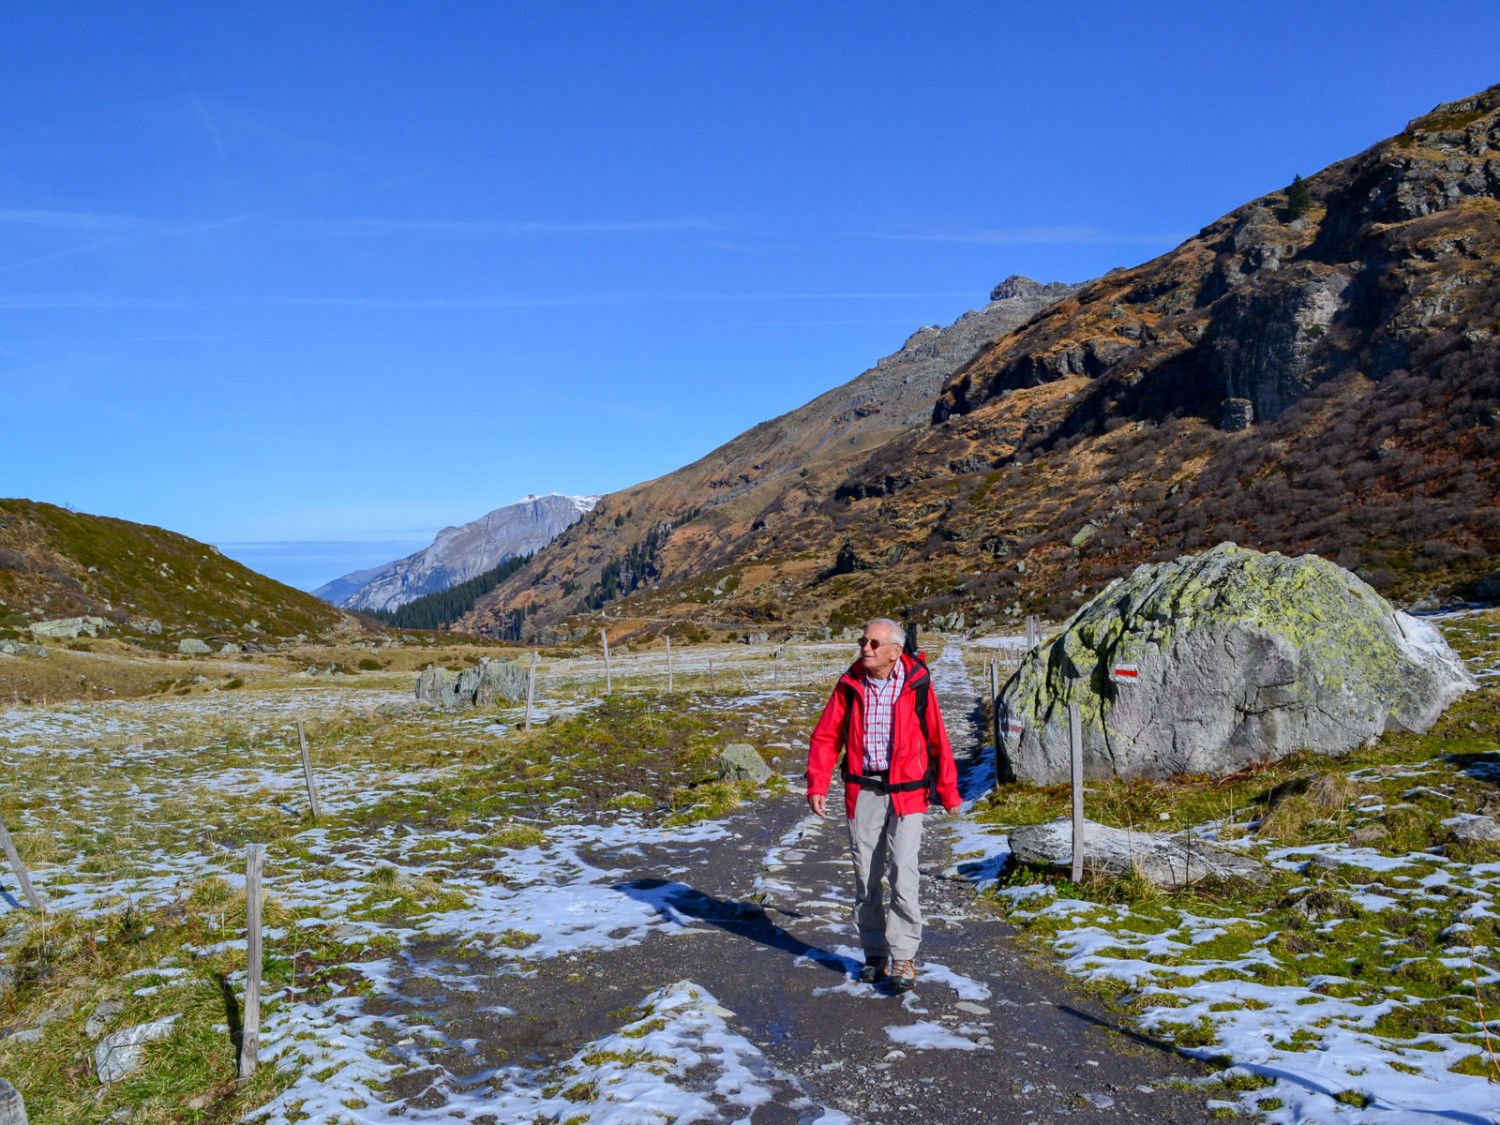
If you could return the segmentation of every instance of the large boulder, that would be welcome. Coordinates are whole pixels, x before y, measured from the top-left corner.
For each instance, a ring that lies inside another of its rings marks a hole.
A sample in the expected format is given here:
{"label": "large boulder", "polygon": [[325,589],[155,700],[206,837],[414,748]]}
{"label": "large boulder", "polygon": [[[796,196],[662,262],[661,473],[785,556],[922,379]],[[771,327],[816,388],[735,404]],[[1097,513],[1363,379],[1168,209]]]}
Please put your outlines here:
{"label": "large boulder", "polygon": [[525,698],[528,673],[517,661],[487,661],[478,667],[462,670],[452,682],[442,668],[430,667],[420,674],[416,687],[416,698],[444,709],[453,710],[475,707],[487,708],[499,701],[519,702]]}
{"label": "large boulder", "polygon": [[1179,774],[1222,775],[1305,748],[1324,754],[1342,754],[1390,728],[1425,732],[1457,697],[1477,685],[1434,626],[1397,611],[1358,577],[1314,555],[1291,559],[1225,544],[1201,555],[1141,567],[1078,610],[1050,643],[1031,652],[1001,693],[1000,706],[1011,732],[1001,764],[1002,775],[1046,785],[1069,780],[1068,703],[1079,704],[1086,777],[1167,777]]}

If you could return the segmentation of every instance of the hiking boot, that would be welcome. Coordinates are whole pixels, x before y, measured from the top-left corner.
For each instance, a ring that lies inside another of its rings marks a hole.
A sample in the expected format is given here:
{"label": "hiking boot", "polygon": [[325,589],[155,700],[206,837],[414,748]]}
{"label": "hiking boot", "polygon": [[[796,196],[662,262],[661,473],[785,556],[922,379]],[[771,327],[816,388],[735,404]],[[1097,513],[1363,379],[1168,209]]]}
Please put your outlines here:
{"label": "hiking boot", "polygon": [[914,960],[894,960],[890,967],[889,984],[892,990],[899,993],[910,991],[915,987],[916,979],[916,970]]}
{"label": "hiking boot", "polygon": [[866,955],[865,963],[860,972],[858,978],[861,983],[872,984],[882,982],[886,977],[889,958],[882,955]]}

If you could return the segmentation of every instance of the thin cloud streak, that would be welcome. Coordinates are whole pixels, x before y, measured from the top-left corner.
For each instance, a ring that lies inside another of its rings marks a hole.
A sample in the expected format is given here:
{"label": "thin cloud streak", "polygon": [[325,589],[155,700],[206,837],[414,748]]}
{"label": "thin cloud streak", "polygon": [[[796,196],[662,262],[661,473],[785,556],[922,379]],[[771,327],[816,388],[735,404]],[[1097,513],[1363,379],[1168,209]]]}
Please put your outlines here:
{"label": "thin cloud streak", "polygon": [[1187,232],[1129,233],[1107,231],[1085,226],[1030,227],[980,229],[963,231],[856,232],[848,236],[886,241],[927,242],[985,245],[1037,245],[1176,244],[1190,236]]}
{"label": "thin cloud streak", "polygon": [[200,123],[209,134],[216,150],[220,164],[227,168],[228,164],[226,151],[221,133],[195,89],[189,86],[189,95],[193,108]]}
{"label": "thin cloud streak", "polygon": [[0,209],[0,223],[46,227],[55,229],[120,231],[139,229],[149,225],[151,220],[123,214],[82,212],[36,209]]}
{"label": "thin cloud streak", "polygon": [[719,223],[705,217],[679,217],[671,218],[612,221],[591,221],[468,220],[352,218],[342,219],[311,220],[310,225],[327,233],[344,235],[361,233],[422,234],[469,237],[476,236],[506,237],[515,236],[601,234],[641,234],[709,231],[719,229]]}
{"label": "thin cloud streak", "polygon": [[430,311],[451,311],[569,307],[661,303],[755,303],[787,301],[952,299],[973,297],[969,291],[910,292],[801,292],[773,293],[634,293],[567,295],[548,297],[524,297],[500,295],[420,298],[279,296],[203,298],[199,297],[161,297],[72,293],[0,296],[0,311],[59,311],[105,309],[130,309],[174,311],[253,307],[330,307]]}

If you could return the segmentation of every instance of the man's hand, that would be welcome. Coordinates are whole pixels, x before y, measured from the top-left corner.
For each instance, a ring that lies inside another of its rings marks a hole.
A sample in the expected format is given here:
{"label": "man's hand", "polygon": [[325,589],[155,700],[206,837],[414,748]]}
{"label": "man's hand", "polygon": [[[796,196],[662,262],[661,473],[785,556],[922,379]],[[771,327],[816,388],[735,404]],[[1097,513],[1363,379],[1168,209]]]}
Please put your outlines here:
{"label": "man's hand", "polygon": [[827,798],[826,794],[807,794],[807,801],[812,812],[820,818],[826,818],[827,814]]}

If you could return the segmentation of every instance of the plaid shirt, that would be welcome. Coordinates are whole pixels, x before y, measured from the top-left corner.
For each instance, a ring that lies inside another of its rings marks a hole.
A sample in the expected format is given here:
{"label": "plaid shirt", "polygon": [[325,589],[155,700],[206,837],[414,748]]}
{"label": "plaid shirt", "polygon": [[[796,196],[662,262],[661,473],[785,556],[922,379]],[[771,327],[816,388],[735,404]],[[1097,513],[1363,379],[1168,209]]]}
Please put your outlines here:
{"label": "plaid shirt", "polygon": [[886,681],[873,680],[867,673],[864,678],[865,694],[865,718],[864,769],[867,774],[888,770],[891,763],[893,712],[904,683],[904,664],[899,658]]}

